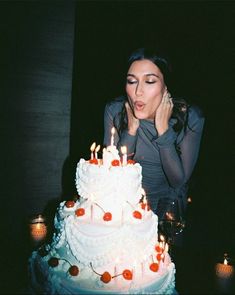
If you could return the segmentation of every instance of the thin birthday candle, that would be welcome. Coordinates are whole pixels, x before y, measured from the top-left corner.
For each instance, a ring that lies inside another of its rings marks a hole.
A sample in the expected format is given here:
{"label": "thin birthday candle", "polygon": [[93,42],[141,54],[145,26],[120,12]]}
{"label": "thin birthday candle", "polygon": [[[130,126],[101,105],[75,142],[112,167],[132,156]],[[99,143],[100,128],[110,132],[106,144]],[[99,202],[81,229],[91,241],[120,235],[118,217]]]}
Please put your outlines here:
{"label": "thin birthday candle", "polygon": [[95,149],[96,144],[94,141],[90,148],[91,154],[91,160],[95,159],[94,158],[94,153],[93,153]]}
{"label": "thin birthday candle", "polygon": [[116,128],[112,127],[111,132],[111,146],[115,145],[114,144],[114,139],[115,129]]}

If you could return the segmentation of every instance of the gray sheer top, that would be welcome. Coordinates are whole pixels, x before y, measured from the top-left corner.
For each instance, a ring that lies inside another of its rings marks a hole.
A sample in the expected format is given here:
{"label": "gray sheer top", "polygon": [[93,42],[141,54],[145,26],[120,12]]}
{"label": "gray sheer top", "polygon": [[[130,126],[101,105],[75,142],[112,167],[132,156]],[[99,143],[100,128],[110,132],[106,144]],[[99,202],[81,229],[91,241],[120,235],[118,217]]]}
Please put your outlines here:
{"label": "gray sheer top", "polygon": [[[191,175],[196,163],[198,157],[201,138],[204,123],[204,119],[199,108],[193,107],[189,107],[188,122],[186,129],[177,134],[172,127],[176,122],[176,119],[170,119],[168,130],[159,137],[153,121],[147,120],[140,120],[140,124],[136,136],[131,136],[126,129],[120,134],[115,131],[114,142],[118,149],[123,145],[127,146],[128,158],[131,158],[142,165],[142,173],[143,177],[142,184],[145,191],[152,210],[156,209],[158,200],[163,197],[172,198],[180,198],[186,206],[187,192],[187,183]],[[111,135],[111,129],[113,126],[118,129],[120,118],[120,114],[125,100],[119,98],[106,105],[104,113],[104,146],[110,145]]]}

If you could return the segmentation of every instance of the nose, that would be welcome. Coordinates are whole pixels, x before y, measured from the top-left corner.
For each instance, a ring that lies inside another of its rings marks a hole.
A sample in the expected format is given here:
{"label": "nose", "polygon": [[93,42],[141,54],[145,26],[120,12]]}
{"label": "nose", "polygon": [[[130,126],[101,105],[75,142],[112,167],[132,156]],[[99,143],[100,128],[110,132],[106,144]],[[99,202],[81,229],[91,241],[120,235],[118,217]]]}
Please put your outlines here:
{"label": "nose", "polygon": [[141,83],[138,83],[136,87],[135,92],[136,96],[140,96],[143,95],[143,88]]}

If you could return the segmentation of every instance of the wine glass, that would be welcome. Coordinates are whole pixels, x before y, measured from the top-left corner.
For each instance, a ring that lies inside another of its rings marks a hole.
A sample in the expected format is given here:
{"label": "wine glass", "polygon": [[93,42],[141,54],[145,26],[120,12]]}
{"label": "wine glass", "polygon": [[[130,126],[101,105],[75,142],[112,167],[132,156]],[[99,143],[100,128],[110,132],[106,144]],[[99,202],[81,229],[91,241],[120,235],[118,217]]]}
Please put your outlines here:
{"label": "wine glass", "polygon": [[169,246],[173,246],[175,244],[175,240],[176,236],[180,234],[183,230],[185,227],[185,220],[182,207],[180,205],[179,199],[178,199],[161,198],[158,203],[156,213],[158,215],[159,221],[158,223],[159,227],[159,232],[164,235]]}

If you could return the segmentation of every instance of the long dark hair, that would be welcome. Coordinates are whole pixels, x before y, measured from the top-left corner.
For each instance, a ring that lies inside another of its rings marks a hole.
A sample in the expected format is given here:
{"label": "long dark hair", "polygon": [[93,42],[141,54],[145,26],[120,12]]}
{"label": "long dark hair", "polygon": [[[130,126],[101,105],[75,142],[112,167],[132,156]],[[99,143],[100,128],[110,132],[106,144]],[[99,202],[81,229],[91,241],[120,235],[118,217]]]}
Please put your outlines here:
{"label": "long dark hair", "polygon": [[[160,70],[163,75],[165,84],[171,94],[172,78],[172,68],[170,64],[164,56],[156,54],[154,50],[150,49],[143,48],[139,48],[130,55],[128,59],[127,66],[127,72],[131,65],[135,61],[142,60],[146,59],[152,61]],[[173,127],[176,132],[180,132],[182,129],[186,128],[188,119],[188,110],[189,106],[185,100],[181,98],[172,97],[174,105],[173,109],[172,118],[176,118],[176,122]],[[120,118],[120,123],[118,127],[118,133],[122,133],[123,130],[127,128],[127,116],[125,106],[124,104],[121,113],[119,114]],[[123,98],[127,100],[127,97]]]}

